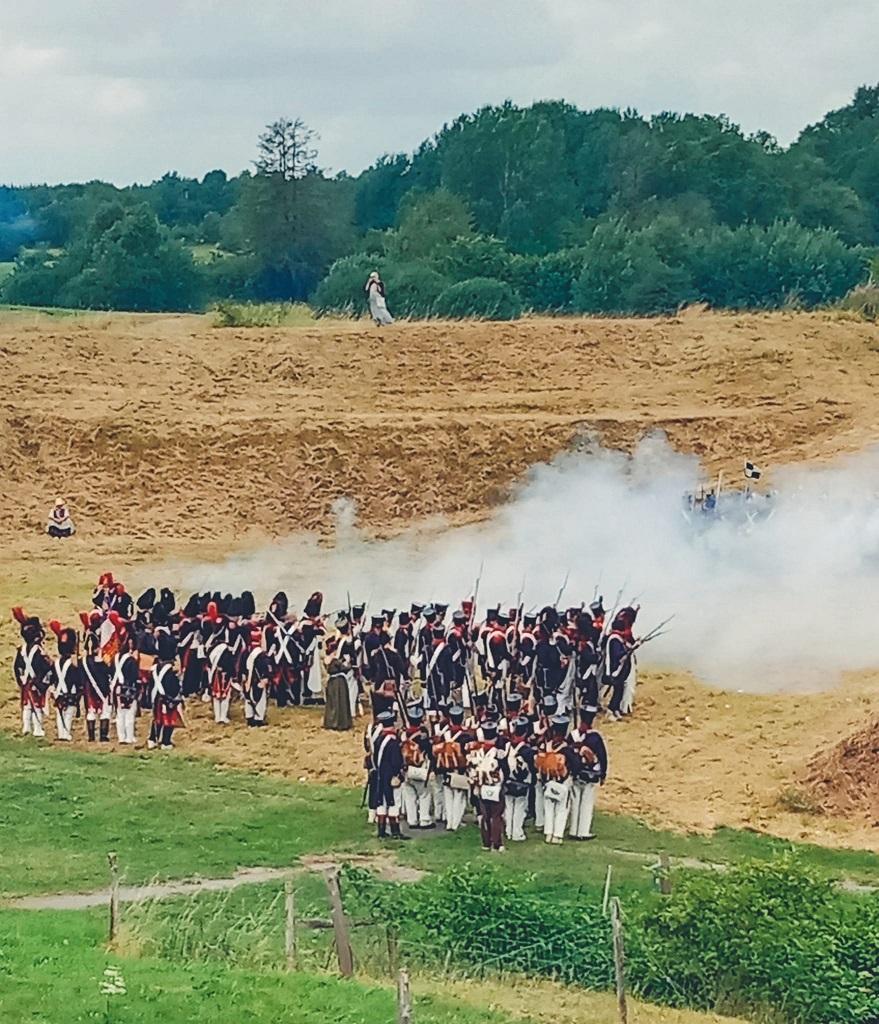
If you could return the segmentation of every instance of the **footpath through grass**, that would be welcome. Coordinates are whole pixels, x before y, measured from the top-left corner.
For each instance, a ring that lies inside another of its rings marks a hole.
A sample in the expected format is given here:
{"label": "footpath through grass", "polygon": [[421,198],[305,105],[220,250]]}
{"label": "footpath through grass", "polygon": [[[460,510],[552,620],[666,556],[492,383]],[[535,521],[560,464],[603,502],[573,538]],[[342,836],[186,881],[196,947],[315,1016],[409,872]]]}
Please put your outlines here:
{"label": "footpath through grass", "polygon": [[[359,793],[349,789],[294,784],[275,778],[218,768],[209,762],[176,754],[124,755],[83,753],[0,735],[0,857],[4,866],[0,896],[100,889],[107,884],[107,852],[117,851],[125,882],[135,884],[151,880],[227,876],[239,867],[290,866],[305,853],[390,851],[402,861],[433,872],[481,856],[476,828],[471,824],[458,835],[423,834],[413,841],[380,847],[359,806]],[[754,833],[721,830],[710,836],[690,836],[654,829],[622,816],[598,815],[596,842],[548,849],[537,835],[491,859],[505,870],[534,873],[540,889],[595,890],[601,886],[608,863],[613,865],[615,887],[651,889],[654,881],[646,866],[661,852],[702,862],[730,863],[746,858],[767,858],[792,845]],[[803,861],[829,874],[868,883],[879,881],[879,855],[798,845]]]}

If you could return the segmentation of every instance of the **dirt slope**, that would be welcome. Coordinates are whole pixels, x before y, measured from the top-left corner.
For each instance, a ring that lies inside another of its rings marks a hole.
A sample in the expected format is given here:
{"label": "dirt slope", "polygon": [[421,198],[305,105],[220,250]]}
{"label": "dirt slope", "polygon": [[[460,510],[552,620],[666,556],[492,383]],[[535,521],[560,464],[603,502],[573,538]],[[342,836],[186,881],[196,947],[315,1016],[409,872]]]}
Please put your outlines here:
{"label": "dirt slope", "polygon": [[[214,560],[261,536],[327,526],[331,503],[341,495],[356,497],[362,521],[385,534],[426,513],[444,512],[455,520],[475,518],[503,499],[506,486],[535,461],[549,458],[584,431],[595,431],[610,445],[629,446],[650,428],[664,428],[675,445],[737,475],[745,453],[767,463],[828,457],[879,440],[879,327],[824,314],[739,316],[693,312],[670,320],[527,320],[514,324],[400,324],[381,332],[363,323],[320,323],[302,329],[216,330],[204,317],[88,316],[63,318],[0,313],[0,481],[5,499],[0,505],[0,608],[21,601],[38,614],[74,614],[100,571],[112,568],[133,586],[156,582],[154,568],[180,558]],[[813,812],[841,807],[827,793],[801,799],[788,791],[809,775],[808,761],[879,715],[879,672],[849,680],[841,693],[789,699],[714,692],[682,673],[655,673],[647,677],[637,717],[611,733],[615,780],[602,797],[603,806],[634,813],[659,824],[702,829],[723,823],[761,828],[787,836],[879,848],[879,831],[865,809],[838,819]],[[358,738],[329,741],[314,716],[294,713],[269,730],[219,733],[194,709],[185,747],[221,761],[314,780],[353,781],[359,777]],[[57,492],[70,500],[83,534],[67,544],[50,544],[40,533],[48,505]],[[10,683],[0,709],[2,726],[14,729],[17,714]],[[10,620],[0,620],[5,661],[15,637]]]}
{"label": "dirt slope", "polygon": [[7,498],[0,510],[0,533],[20,533],[41,525],[48,497],[57,491],[71,501],[81,520],[106,532],[137,536],[223,537],[254,529],[276,533],[325,524],[333,499],[355,495],[365,521],[384,530],[428,511],[474,516],[502,498],[505,485],[534,462],[550,457],[584,430],[597,430],[609,445],[629,446],[649,428],[663,427],[675,445],[738,472],[745,453],[768,462],[830,455],[876,438],[879,328],[823,315],[738,316],[692,313],[668,320],[526,320],[511,324],[399,324],[383,331],[358,323],[317,323],[313,328],[217,330],[201,317],[89,316],[60,318],[20,315],[0,319],[0,372],[5,385],[0,400],[0,480]]}

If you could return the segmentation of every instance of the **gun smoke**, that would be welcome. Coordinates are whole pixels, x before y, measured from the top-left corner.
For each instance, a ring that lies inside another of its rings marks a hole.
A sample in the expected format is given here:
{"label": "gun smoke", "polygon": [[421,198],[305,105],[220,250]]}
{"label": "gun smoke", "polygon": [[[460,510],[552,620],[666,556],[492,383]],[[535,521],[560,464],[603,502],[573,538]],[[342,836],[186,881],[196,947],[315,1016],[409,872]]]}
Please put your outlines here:
{"label": "gun smoke", "polygon": [[482,565],[478,616],[489,605],[515,606],[520,592],[526,609],[553,603],[567,575],[561,606],[590,602],[597,588],[609,610],[619,590],[624,604],[636,599],[642,604],[636,636],[674,612],[668,632],[641,651],[641,664],[688,669],[704,681],[757,692],[810,690],[835,683],[843,672],[879,666],[879,639],[865,616],[879,601],[879,450],[870,450],[827,466],[790,466],[773,469],[773,515],[752,523],[742,519],[690,522],[683,513],[683,495],[706,481],[696,458],[674,452],[663,435],[647,437],[631,455],[600,449],[571,451],[533,469],[489,520],[468,527],[449,527],[440,520],[423,523],[389,540],[374,540],[356,526],[355,504],[344,499],[335,505],[337,527],[334,546],[326,547],[311,535],[298,535],[218,563],[184,569],[181,580],[188,589],[257,590],[264,601],[277,589],[285,589],[296,608],[314,588],[324,591],[326,611],[369,598],[370,610],[407,607],[411,601],[445,601],[453,605],[470,596]]}

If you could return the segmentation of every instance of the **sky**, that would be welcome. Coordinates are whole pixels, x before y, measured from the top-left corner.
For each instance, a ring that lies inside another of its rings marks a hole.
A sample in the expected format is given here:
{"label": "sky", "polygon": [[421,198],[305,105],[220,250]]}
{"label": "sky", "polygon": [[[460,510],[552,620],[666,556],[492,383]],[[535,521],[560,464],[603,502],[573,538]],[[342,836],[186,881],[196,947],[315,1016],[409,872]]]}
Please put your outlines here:
{"label": "sky", "polygon": [[320,164],[355,174],[384,152],[408,152],[458,114],[509,98],[521,104],[557,97],[587,109],[599,106],[634,107],[647,114],[667,110],[725,113],[747,131],[768,130],[785,144],[828,110],[847,104],[857,86],[879,80],[879,14],[875,0],[413,0],[299,2],[291,0],[67,0],[0,0],[0,182],[16,184],[101,179],[121,184],[154,179],[169,169],[197,177],[218,166],[234,174],[252,165],[258,131],[279,116],[300,116],[320,134]]}

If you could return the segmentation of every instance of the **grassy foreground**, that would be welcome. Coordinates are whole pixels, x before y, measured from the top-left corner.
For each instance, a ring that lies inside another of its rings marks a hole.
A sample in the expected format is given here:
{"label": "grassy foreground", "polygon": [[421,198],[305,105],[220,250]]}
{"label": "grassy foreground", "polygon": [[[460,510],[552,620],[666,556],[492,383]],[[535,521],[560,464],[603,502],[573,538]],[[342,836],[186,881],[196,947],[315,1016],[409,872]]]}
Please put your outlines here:
{"label": "grassy foreground", "polygon": [[[241,969],[219,961],[173,962],[106,950],[104,914],[95,912],[20,912],[0,910],[0,1021],[38,1021],[42,1024],[79,1024],[85,1020],[124,1024],[180,1024],[277,1024],[294,1020],[298,1024],[385,1024],[395,1019],[395,996],[390,983],[380,984],[368,979],[344,981],[323,973]],[[513,1021],[612,1024],[618,1020],[614,996],[569,989],[546,982],[478,982],[462,980],[453,985],[426,977],[413,979],[413,1007],[416,1024],[509,1024]],[[726,1019],[714,1015],[656,1007],[633,1000],[629,1008],[638,1024],[722,1024]],[[109,1000],[99,991],[107,966],[119,968],[127,991]]]}
{"label": "grassy foreground", "polygon": [[[244,866],[289,866],[304,854],[330,851],[374,852],[380,848],[359,807],[359,793],[349,789],[294,784],[274,778],[218,768],[209,762],[180,756],[91,754],[0,736],[0,857],[4,866],[0,895],[93,890],[107,885],[107,852],[117,851],[125,880],[132,884],[154,879],[225,876]],[[623,816],[597,816],[598,841],[548,850],[537,835],[496,859],[505,869],[535,873],[540,888],[599,888],[608,864],[613,865],[615,887],[649,889],[654,884],[648,866],[662,850],[686,867],[689,862],[729,863],[745,858],[767,858],[791,845],[754,833],[720,830],[710,836],[691,836],[656,830]],[[402,861],[427,870],[438,870],[480,855],[477,831],[471,824],[457,835],[426,834],[413,841],[388,847]],[[879,877],[879,855],[799,845],[803,861],[834,876],[875,883]]]}

